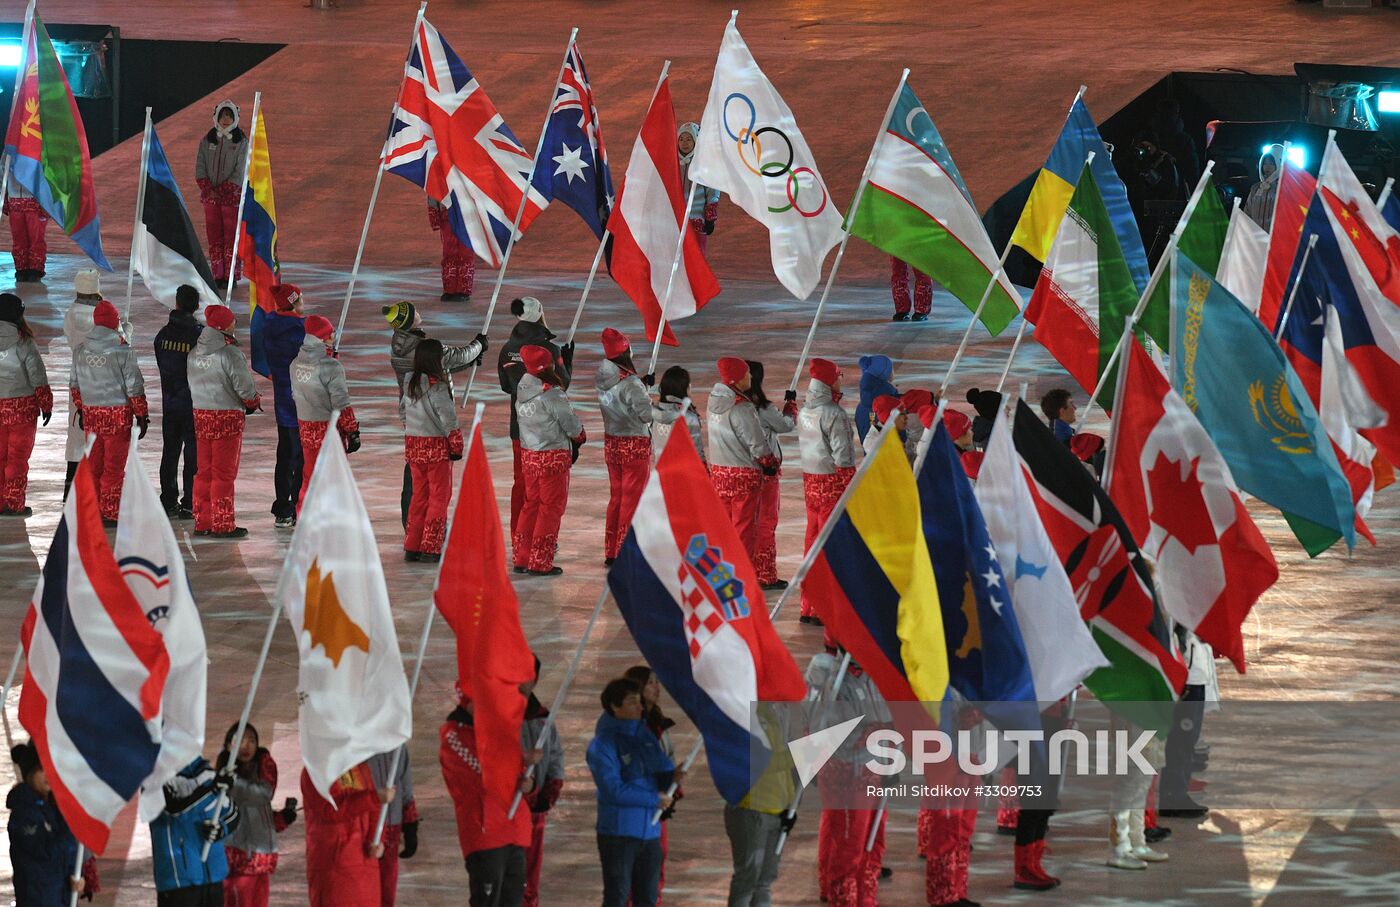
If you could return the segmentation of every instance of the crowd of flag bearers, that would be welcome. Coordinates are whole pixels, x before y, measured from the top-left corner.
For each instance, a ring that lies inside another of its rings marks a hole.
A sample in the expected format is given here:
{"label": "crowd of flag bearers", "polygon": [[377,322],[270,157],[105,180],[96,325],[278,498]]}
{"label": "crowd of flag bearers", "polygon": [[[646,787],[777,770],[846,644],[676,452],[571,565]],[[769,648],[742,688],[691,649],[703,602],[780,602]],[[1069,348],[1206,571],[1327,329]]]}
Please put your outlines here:
{"label": "crowd of flag bearers", "polygon": [[[950,404],[954,373],[977,323],[997,335],[1022,309],[946,146],[903,74],[844,222],[786,105],[729,21],[702,122],[676,125],[665,68],[615,194],[587,72],[572,36],[535,157],[527,154],[501,119],[471,135],[439,105],[438,93],[486,94],[421,11],[382,167],[423,187],[443,248],[443,303],[472,297],[475,253],[499,270],[484,326],[468,344],[447,345],[410,300],[383,307],[402,430],[404,560],[438,566],[432,605],[457,636],[457,698],[439,729],[439,757],[474,907],[540,904],[550,814],[565,792],[566,758],[585,758],[593,782],[603,907],[661,903],[671,816],[703,798],[674,744],[663,689],[699,732],[731,845],[730,907],[769,905],[801,797],[787,741],[800,731],[770,703],[823,702],[886,726],[903,704],[1001,703],[1048,732],[1067,725],[1082,689],[1158,739],[1147,753],[1164,779],[1120,778],[1108,803],[1106,865],[1133,872],[1167,860],[1156,816],[1200,817],[1191,774],[1217,656],[1245,670],[1240,627],[1279,571],[1243,495],[1279,509],[1311,556],[1355,537],[1400,451],[1399,340],[1387,310],[1400,302],[1400,201],[1371,199],[1331,140],[1316,178],[1286,165],[1275,176],[1280,203],[1263,241],[1225,210],[1206,168],[1163,255],[1150,264],[1111,158],[1078,96],[1010,241],[1046,263],[1021,319],[1080,386],[1045,392],[1038,408],[999,387],[967,391],[970,414]],[[63,329],[72,352],[64,512],[22,633],[20,722],[33,739],[11,750],[21,779],[7,799],[18,904],[44,907],[99,890],[93,863],[122,804],[140,794],[162,907],[264,907],[278,866],[278,834],[304,820],[308,895],[314,907],[385,907],[396,903],[399,862],[418,852],[420,816],[406,746],[428,629],[406,674],[374,533],[347,459],[363,444],[334,323],[281,276],[267,139],[258,96],[248,133],[234,101],[220,101],[195,159],[209,254],[203,252],[149,121],[131,266],[172,313],[152,345],[163,388],[158,411],[147,404],[137,332],[88,268],[78,273]],[[888,355],[802,357],[789,389],[768,396],[764,363],[734,355],[656,370],[661,347],[720,291],[705,256],[724,197],[769,228],[776,279],[798,299],[815,291],[827,253],[857,235],[891,256],[895,321],[928,319],[935,281],[972,314],[941,387],[900,389]],[[271,621],[242,712],[212,764],[204,759],[206,662],[197,609],[170,523],[189,520],[201,540],[242,540],[234,495],[246,419],[263,411],[256,374],[271,381],[278,438],[271,511],[276,529],[293,530]],[[609,274],[636,305],[651,352],[645,371],[626,331],[609,326],[580,352],[574,338],[589,289],[566,336],[551,330],[541,298],[512,299],[513,328],[496,353],[498,387],[509,399],[512,466],[508,535],[497,510],[479,410],[468,423],[460,406],[490,348],[490,324],[512,246],[552,200],[571,207],[601,244],[587,286],[610,243]],[[12,128],[6,140],[7,205],[18,281],[42,280],[49,218],[106,269],[83,131],[52,45],[31,3],[18,93],[42,108],[42,129]],[[512,582],[557,577],[573,467],[586,455],[606,465],[609,504],[596,544],[609,575],[551,708],[534,697],[543,667],[525,639]],[[816,824],[819,897],[835,907],[878,905],[886,842],[884,805],[835,806],[871,781],[859,740],[850,740],[816,779],[828,803]],[[50,380],[17,294],[0,295],[0,517],[32,516],[26,476],[37,432],[56,408]],[[301,798],[273,807],[279,768],[248,719],[281,612],[297,638]],[[596,684],[601,709],[591,742],[562,740],[554,722],[607,598],[613,598],[646,664]],[[975,803],[925,803],[917,823],[929,905],[966,907]],[[1012,885],[1037,892],[1062,884],[1044,864],[1053,799],[1001,804],[997,831],[1015,836]],[[795,574],[782,577],[777,542],[785,448],[795,432],[805,508],[804,556]],[[804,675],[776,627],[798,588],[797,622],[824,633]],[[574,376],[591,365],[604,437],[590,446]],[[163,437],[158,493],[134,453],[154,419]],[[247,348],[226,298],[245,275],[252,305]],[[1095,404],[1113,413],[1109,438],[1081,430]],[[1042,753],[1018,781],[1052,785]],[[786,164],[757,142],[768,131],[784,138]],[[101,683],[59,686],[76,663]]]}

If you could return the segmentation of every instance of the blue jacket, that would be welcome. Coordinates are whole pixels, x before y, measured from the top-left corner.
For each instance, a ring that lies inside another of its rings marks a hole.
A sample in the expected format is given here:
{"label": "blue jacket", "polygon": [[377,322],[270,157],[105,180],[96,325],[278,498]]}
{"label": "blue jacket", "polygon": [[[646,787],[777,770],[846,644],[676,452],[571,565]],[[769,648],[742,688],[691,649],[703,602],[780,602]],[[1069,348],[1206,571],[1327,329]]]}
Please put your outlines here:
{"label": "blue jacket", "polygon": [[26,784],[21,783],[9,790],[6,805],[9,810],[8,831],[17,907],[66,907],[70,899],[68,883],[77,855],[77,842],[51,799],[44,800]]}
{"label": "blue jacket", "polygon": [[597,834],[646,840],[659,839],[661,824],[651,822],[658,805],[658,795],[669,786],[675,766],[655,735],[641,719],[622,721],[604,712],[597,722],[595,736],[587,749],[587,762],[597,788]]}
{"label": "blue jacket", "polygon": [[870,428],[870,417],[873,400],[882,395],[899,395],[899,391],[891,382],[893,371],[893,363],[889,357],[882,355],[861,356],[859,363],[862,372],[860,382],[859,400],[854,414],[855,423],[859,437],[863,441]]}
{"label": "blue jacket", "polygon": [[262,321],[261,330],[261,344],[274,390],[276,419],[278,426],[292,428],[299,426],[292,392],[289,371],[292,362],[299,353],[305,337],[304,318],[293,313],[268,313]]}
{"label": "blue jacket", "polygon": [[[223,881],[229,875],[224,845],[221,840],[212,844],[207,861],[201,861],[204,840],[204,826],[213,820],[218,794],[214,786],[214,770],[205,759],[197,758],[165,786],[166,810],[150,824],[155,882],[159,893]],[[226,801],[221,817],[225,835],[238,823],[238,813],[230,801]]]}
{"label": "blue jacket", "polygon": [[192,405],[187,373],[189,354],[195,346],[202,327],[192,314],[173,309],[170,314],[168,323],[156,335],[154,341],[155,356],[161,379],[163,416],[192,416]]}

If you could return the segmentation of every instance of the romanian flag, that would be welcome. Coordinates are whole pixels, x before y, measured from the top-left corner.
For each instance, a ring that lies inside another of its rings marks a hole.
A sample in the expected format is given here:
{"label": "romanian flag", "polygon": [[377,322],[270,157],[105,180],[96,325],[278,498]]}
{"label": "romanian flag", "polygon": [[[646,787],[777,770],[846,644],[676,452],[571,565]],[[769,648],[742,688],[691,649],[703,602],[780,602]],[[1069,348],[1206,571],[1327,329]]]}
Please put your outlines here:
{"label": "romanian flag", "polygon": [[84,128],[78,109],[50,38],[31,2],[26,20],[24,36],[23,75],[20,79],[4,144],[11,171],[10,179],[38,201],[43,209],[100,268],[111,270],[102,248],[91,163]]}
{"label": "romanian flag", "polygon": [[249,281],[250,312],[260,309],[273,310],[272,287],[280,283],[280,267],[277,254],[277,224],[268,146],[261,111],[253,124],[251,151],[242,215],[238,252],[245,275]]}
{"label": "romanian flag", "polygon": [[902,445],[882,435],[874,452],[863,466],[844,510],[833,517],[835,525],[803,584],[829,631],[876,684],[888,701],[941,702],[948,686],[949,670],[938,591],[921,520],[918,489]]}

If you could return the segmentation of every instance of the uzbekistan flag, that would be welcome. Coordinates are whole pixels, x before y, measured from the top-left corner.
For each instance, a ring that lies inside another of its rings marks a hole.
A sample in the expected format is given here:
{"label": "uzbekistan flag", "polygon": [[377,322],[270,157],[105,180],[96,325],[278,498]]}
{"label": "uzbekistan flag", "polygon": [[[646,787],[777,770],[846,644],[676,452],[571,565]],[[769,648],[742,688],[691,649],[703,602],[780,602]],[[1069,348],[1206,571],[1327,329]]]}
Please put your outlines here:
{"label": "uzbekistan flag", "polygon": [[155,769],[162,745],[161,705],[170,663],[163,637],[127,585],[102,528],[91,464],[85,456],[81,461],[21,633],[28,664],[19,704],[19,720],[31,736],[53,790],[55,803],[79,842],[96,854],[104,852],[113,820]]}
{"label": "uzbekistan flag", "polygon": [[41,207],[100,268],[112,271],[101,246],[100,225],[87,140],[78,108],[54,48],[31,0],[27,13],[23,43],[23,74],[14,100],[4,147],[10,163],[12,180],[37,199]]}
{"label": "uzbekistan flag", "polygon": [[887,443],[890,432],[882,432],[874,453],[863,463],[844,511],[832,517],[837,523],[803,584],[831,634],[873,680],[887,701],[941,703],[949,682],[949,669],[938,590],[921,521],[919,492],[901,443]]}
{"label": "uzbekistan flag", "polygon": [[751,754],[772,751],[768,734],[751,719],[751,710],[756,703],[801,701],[807,694],[803,676],[771,624],[758,579],[728,515],[712,487],[688,432],[673,432],[650,477],[617,560],[607,580],[635,642],[665,688],[701,732],[713,781],[726,802],[739,805],[768,765],[751,765]]}
{"label": "uzbekistan flag", "polygon": [[154,298],[173,309],[179,285],[190,285],[198,291],[203,305],[217,304],[222,301],[215,288],[211,270],[153,125],[149,130],[141,214],[132,246],[134,266]]}

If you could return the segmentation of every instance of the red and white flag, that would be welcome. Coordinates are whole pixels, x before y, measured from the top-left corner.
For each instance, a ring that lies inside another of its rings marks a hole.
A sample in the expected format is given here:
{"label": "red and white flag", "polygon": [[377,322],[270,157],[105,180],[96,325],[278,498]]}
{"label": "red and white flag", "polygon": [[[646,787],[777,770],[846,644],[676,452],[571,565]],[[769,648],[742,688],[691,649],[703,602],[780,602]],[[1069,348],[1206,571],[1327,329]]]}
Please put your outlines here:
{"label": "red and white flag", "polygon": [[685,202],[676,147],[677,129],[668,78],[659,85],[633,147],[625,178],[607,225],[613,237],[609,267],[611,275],[643,315],[648,340],[655,340],[680,231],[686,230],[669,301],[665,305],[664,344],[679,345],[669,326],[675,321],[695,314],[718,293],[720,288],[685,217]]}
{"label": "red and white flag", "polygon": [[1278,568],[1271,551],[1246,510],[1226,462],[1198,420],[1135,338],[1129,338],[1127,360],[1120,373],[1106,472],[1106,487],[1142,551],[1156,560],[1156,577],[1164,610],[1244,671],[1244,650],[1240,628],[1257,598],[1277,580]]}
{"label": "red and white flag", "polygon": [[1257,312],[1262,323],[1273,333],[1286,298],[1291,271],[1302,240],[1304,225],[1316,186],[1316,179],[1304,169],[1287,164],[1286,155],[1278,187],[1269,238],[1264,275]]}

